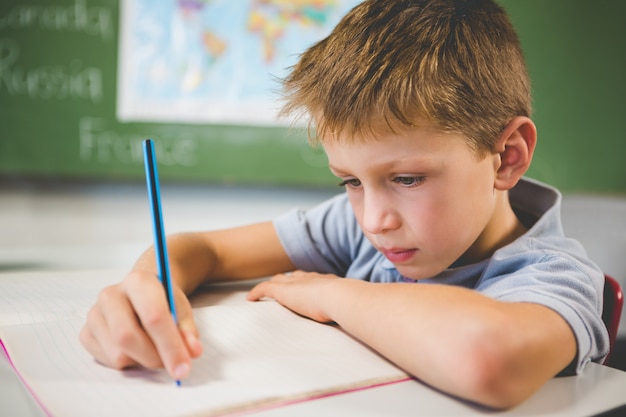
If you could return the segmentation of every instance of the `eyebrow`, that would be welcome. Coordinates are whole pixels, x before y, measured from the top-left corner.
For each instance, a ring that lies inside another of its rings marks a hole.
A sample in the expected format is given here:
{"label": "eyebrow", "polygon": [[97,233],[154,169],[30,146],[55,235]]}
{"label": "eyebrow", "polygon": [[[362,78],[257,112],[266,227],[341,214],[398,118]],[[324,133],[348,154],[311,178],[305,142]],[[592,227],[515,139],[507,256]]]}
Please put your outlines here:
{"label": "eyebrow", "polygon": [[345,172],[340,169],[339,169],[335,167],[331,164],[330,165],[330,162],[328,166],[330,171],[334,174],[345,174]]}

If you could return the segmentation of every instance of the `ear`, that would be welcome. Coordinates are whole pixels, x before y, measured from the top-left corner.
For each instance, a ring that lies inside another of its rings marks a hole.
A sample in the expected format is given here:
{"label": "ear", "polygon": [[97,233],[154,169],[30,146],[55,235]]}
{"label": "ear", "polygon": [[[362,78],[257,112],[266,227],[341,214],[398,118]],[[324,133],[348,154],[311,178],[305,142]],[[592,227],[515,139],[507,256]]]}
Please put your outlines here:
{"label": "ear", "polygon": [[514,187],[522,176],[526,173],[530,165],[536,144],[537,134],[535,125],[530,118],[520,116],[511,120],[502,133],[493,150],[496,163],[496,174],[494,187],[499,190],[508,190]]}

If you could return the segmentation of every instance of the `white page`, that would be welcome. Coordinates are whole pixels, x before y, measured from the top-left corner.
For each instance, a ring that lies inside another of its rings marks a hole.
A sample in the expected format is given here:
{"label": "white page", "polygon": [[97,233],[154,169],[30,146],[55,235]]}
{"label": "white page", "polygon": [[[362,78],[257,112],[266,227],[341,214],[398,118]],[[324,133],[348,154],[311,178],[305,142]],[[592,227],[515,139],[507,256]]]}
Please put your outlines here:
{"label": "white page", "polygon": [[102,288],[122,280],[125,272],[113,270],[102,271],[40,272],[0,274],[0,326],[16,324],[24,324],[71,318],[80,318],[85,317],[88,310],[95,302],[98,294]]}
{"label": "white page", "polygon": [[0,327],[0,336],[16,369],[52,416],[179,416],[216,415],[255,408],[262,408],[321,396],[329,393],[406,379],[406,374],[334,326],[321,324],[296,315],[273,301],[196,308],[195,313],[205,350],[202,357],[194,361],[191,375],[179,388],[163,371],[133,370],[121,372],[106,368],[96,363],[80,345],[77,336],[83,320],[67,320],[23,326]]}

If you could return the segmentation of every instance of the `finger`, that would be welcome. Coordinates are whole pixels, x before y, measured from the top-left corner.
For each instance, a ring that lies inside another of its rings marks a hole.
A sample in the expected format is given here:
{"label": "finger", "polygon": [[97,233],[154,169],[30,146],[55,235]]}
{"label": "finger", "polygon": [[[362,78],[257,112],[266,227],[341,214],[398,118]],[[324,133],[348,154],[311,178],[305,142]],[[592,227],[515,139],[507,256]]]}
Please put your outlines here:
{"label": "finger", "polygon": [[110,354],[106,353],[103,347],[111,345],[106,342],[111,339],[105,333],[106,326],[103,319],[95,307],[89,312],[86,323],[81,330],[79,337],[82,344],[85,348],[94,358],[98,362],[104,365],[118,369],[126,368],[137,364],[131,358],[118,352]]}
{"label": "finger", "polygon": [[[126,353],[124,347],[116,342],[115,337],[111,333],[106,314],[120,314],[119,310],[115,306],[114,299],[121,297],[121,292],[118,287],[114,286],[107,288],[100,293],[97,304],[92,308],[88,314],[86,323],[80,335],[81,340],[86,348],[94,357],[98,361],[103,364],[118,369],[122,369],[139,363]],[[130,313],[131,320],[135,319],[134,314]]]}
{"label": "finger", "polygon": [[106,332],[102,337],[111,339],[102,346],[107,346],[106,353],[110,356],[110,360],[121,361],[124,355],[131,358],[134,362],[147,368],[155,369],[163,367],[163,363],[150,337],[140,323],[127,294],[119,290],[110,295],[104,290],[99,298],[103,300],[99,304],[101,311],[106,312],[103,316],[106,322]]}
{"label": "finger", "polygon": [[272,282],[270,281],[264,281],[254,286],[248,293],[246,297],[248,301],[258,301],[264,298],[273,298],[271,294],[271,290]]}
{"label": "finger", "polygon": [[198,331],[193,315],[193,311],[188,299],[181,291],[177,291],[176,296],[176,304],[178,317],[179,321],[178,325],[179,329],[189,353],[192,358],[196,358],[200,356],[203,350]]}
{"label": "finger", "polygon": [[156,277],[143,276],[142,279],[130,280],[126,282],[128,296],[142,326],[151,340],[160,358],[169,374],[176,379],[182,379],[189,373],[191,359],[186,345],[169,309],[165,292],[162,286]]}
{"label": "finger", "polygon": [[181,334],[187,347],[189,353],[192,358],[197,358],[203,353],[203,348],[198,335],[193,332],[187,330],[181,329]]}
{"label": "finger", "polygon": [[249,291],[246,298],[250,301],[257,301],[266,298],[276,299],[277,294],[276,292],[280,285],[281,284],[289,284],[298,281],[298,276],[302,277],[305,272],[298,270],[274,275],[269,279],[258,284]]}

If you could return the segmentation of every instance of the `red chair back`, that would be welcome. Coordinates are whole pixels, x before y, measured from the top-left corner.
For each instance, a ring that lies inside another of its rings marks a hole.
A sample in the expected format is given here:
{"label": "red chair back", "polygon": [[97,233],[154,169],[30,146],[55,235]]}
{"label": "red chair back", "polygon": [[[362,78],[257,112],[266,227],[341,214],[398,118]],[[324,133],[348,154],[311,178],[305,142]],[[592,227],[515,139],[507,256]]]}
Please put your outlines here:
{"label": "red chair back", "polygon": [[617,335],[624,301],[624,296],[619,282],[610,276],[605,274],[604,299],[603,306],[602,319],[608,331],[610,344],[610,348],[609,352],[603,364],[607,364],[610,358]]}

